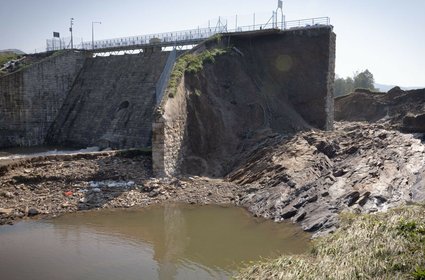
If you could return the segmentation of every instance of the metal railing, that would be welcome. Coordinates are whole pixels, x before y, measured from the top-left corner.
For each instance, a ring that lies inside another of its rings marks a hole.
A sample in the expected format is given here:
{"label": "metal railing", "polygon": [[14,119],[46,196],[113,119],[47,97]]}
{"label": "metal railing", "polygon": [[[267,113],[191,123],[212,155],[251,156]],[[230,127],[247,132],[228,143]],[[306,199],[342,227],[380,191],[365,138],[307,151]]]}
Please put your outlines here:
{"label": "metal railing", "polygon": [[316,27],[329,26],[330,24],[330,18],[328,17],[321,17],[317,18],[314,18],[297,20],[287,21],[284,24],[284,28],[282,29],[304,28],[312,28]]}
{"label": "metal railing", "polygon": [[[227,22],[223,25],[220,20],[215,27],[200,28],[182,31],[169,32],[119,38],[94,41],[94,45],[91,41],[79,43],[74,48],[88,50],[96,50],[131,47],[133,46],[143,48],[144,46],[159,45],[166,45],[170,46],[184,44],[196,44],[216,34],[221,33],[241,32],[254,31],[269,29],[278,29],[282,30],[298,28],[312,28],[326,26],[330,25],[330,21],[328,17],[315,18],[278,22],[274,17],[265,24],[257,24],[242,26],[238,26],[234,29],[228,29]],[[69,43],[68,45],[61,41],[60,45],[55,39],[48,39],[46,51],[50,51],[69,48]]]}
{"label": "metal railing", "polygon": [[168,56],[166,63],[158,81],[155,88],[156,102],[157,105],[161,102],[165,89],[168,84],[169,79],[175,62],[176,60],[177,52],[175,48],[173,48],[173,49]]}

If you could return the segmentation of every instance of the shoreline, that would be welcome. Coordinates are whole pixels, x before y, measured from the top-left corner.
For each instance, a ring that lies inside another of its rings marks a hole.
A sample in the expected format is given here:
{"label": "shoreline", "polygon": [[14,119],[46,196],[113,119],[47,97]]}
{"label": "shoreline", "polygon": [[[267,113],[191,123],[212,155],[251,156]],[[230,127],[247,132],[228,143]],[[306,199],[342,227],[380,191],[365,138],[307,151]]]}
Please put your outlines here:
{"label": "shoreline", "polygon": [[32,219],[49,218],[68,213],[85,210],[140,207],[167,202],[172,202],[192,204],[200,204],[237,205],[238,193],[242,187],[220,179],[213,179],[194,176],[180,179],[172,178],[157,179],[152,177],[151,160],[149,153],[144,151],[132,150],[128,151],[114,151],[65,155],[51,155],[18,160],[6,165],[0,165],[0,225],[11,224],[22,219]]}

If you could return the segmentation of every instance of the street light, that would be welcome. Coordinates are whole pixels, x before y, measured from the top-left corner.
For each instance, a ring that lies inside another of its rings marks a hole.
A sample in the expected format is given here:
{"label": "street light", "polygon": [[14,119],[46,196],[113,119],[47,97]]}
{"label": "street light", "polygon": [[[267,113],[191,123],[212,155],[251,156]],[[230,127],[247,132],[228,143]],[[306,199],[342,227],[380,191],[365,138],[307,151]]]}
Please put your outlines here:
{"label": "street light", "polygon": [[102,23],[100,22],[92,22],[92,48],[94,51],[94,25],[95,23],[100,24]]}
{"label": "street light", "polygon": [[70,18],[70,26],[69,30],[71,34],[71,49],[73,49],[73,27],[72,29],[73,25],[74,18]]}

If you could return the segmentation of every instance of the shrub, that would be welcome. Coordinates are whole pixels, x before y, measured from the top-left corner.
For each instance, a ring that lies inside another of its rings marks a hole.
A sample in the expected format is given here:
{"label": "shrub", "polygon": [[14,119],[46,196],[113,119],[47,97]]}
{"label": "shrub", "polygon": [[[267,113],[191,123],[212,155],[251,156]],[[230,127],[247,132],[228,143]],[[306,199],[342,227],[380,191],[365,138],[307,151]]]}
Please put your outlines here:
{"label": "shrub", "polygon": [[211,50],[206,50],[198,54],[189,53],[182,56],[176,62],[170,77],[170,80],[168,86],[168,93],[169,97],[174,97],[176,93],[178,84],[185,73],[195,74],[201,71],[205,63],[215,63],[215,57],[224,54],[228,51],[226,49],[216,48]]}

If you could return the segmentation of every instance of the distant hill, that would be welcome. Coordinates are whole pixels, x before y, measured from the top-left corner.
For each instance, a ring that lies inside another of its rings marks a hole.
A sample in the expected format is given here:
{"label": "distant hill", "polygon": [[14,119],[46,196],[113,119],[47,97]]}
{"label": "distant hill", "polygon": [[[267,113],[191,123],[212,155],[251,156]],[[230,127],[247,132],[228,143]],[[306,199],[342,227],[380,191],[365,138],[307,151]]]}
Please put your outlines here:
{"label": "distant hill", "polygon": [[11,53],[19,55],[23,55],[26,53],[22,51],[17,49],[3,49],[5,50],[0,50],[0,54],[5,53]]}
{"label": "distant hill", "polygon": [[[390,85],[375,83],[374,86],[376,88],[380,90],[378,91],[385,92],[386,92],[391,89],[395,87],[397,85]],[[421,89],[425,87],[415,87],[411,86],[409,87],[399,87],[403,90]]]}

